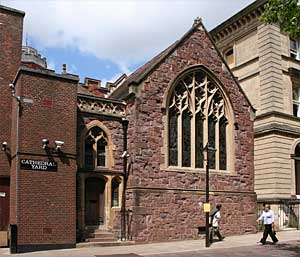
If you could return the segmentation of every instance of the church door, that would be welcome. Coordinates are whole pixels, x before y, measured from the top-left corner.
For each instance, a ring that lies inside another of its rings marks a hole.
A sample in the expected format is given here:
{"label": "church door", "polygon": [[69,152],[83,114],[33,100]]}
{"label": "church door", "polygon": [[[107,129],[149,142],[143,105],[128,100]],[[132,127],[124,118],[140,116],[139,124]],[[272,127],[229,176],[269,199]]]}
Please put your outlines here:
{"label": "church door", "polygon": [[88,178],[86,179],[85,188],[85,217],[86,225],[91,225],[95,226],[98,225],[102,225],[104,222],[104,200],[105,182],[103,179],[97,178]]}

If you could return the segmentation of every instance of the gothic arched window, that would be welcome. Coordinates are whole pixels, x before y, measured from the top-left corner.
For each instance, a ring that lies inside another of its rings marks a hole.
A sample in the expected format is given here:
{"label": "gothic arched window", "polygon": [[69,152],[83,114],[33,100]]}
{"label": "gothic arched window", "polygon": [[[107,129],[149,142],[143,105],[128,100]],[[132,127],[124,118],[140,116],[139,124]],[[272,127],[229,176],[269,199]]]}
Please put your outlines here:
{"label": "gothic arched window", "polygon": [[106,160],[106,151],[108,139],[103,130],[97,126],[94,126],[87,132],[85,140],[85,164],[86,166],[95,167],[104,167],[107,165]]}
{"label": "gothic arched window", "polygon": [[168,118],[168,165],[171,166],[197,168],[204,168],[204,147],[208,142],[210,147],[215,148],[216,151],[210,151],[208,155],[209,159],[209,165],[210,169],[221,170],[227,170],[228,168],[228,126],[229,122],[225,98],[218,84],[209,77],[204,71],[199,69],[190,72],[178,79],[171,93],[167,110]]}
{"label": "gothic arched window", "polygon": [[120,179],[116,177],[114,179],[113,177],[112,184],[111,193],[112,207],[118,207],[119,205],[119,193]]}

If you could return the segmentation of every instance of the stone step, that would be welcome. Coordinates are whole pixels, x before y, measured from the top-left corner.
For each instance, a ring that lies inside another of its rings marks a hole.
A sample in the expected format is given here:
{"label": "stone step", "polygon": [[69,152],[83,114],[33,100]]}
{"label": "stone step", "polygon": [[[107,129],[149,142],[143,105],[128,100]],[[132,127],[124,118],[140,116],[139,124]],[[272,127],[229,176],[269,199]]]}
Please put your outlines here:
{"label": "stone step", "polygon": [[98,233],[109,234],[109,233],[112,234],[112,232],[110,230],[106,229],[97,229],[92,231],[94,232],[92,233],[100,234]]}
{"label": "stone step", "polygon": [[116,246],[131,245],[135,243],[132,241],[115,241],[113,242],[88,242],[78,243],[76,244],[76,248],[96,247],[103,247]]}
{"label": "stone step", "polygon": [[95,238],[112,238],[116,239],[115,235],[112,233],[102,234],[104,233],[95,233],[90,237]]}
{"label": "stone step", "polygon": [[100,237],[96,238],[87,238],[86,241],[89,242],[116,242],[117,240],[116,238],[112,237],[102,238],[104,237]]}
{"label": "stone step", "polygon": [[101,237],[105,238],[110,237],[115,237],[115,235],[113,233],[109,232],[104,232],[106,233],[100,232],[96,232],[94,233],[90,233],[86,234],[86,237],[89,238],[97,238]]}

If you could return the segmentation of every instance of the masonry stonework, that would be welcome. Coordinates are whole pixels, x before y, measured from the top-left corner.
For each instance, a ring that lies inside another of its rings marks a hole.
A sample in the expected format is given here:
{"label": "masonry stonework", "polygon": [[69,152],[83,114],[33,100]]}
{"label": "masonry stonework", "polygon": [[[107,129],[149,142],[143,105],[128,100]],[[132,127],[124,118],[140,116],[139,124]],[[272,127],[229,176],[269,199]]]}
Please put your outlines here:
{"label": "masonry stonework", "polygon": [[[223,226],[228,234],[251,232],[255,232],[255,203],[256,197],[253,191],[254,185],[253,162],[253,123],[251,119],[251,107],[227,68],[224,68],[223,62],[203,27],[199,26],[174,49],[140,84],[134,104],[128,108],[130,128],[129,133],[130,152],[134,161],[132,172],[129,179],[128,191],[130,192],[130,199],[129,203],[132,207],[132,231],[133,239],[139,241],[156,241],[168,239],[194,238],[197,226],[204,225],[204,214],[198,203],[204,201],[205,179],[205,172],[182,171],[172,170],[164,165],[165,161],[164,141],[164,132],[165,112],[162,108],[163,97],[168,87],[182,71],[195,65],[203,65],[212,71],[223,86],[233,105],[235,121],[239,129],[235,131],[235,148],[236,152],[234,169],[229,174],[213,173],[210,178],[211,194],[215,194],[214,203],[222,203],[226,212]],[[231,219],[239,223],[239,227],[232,226]],[[240,222],[240,217],[245,217],[244,222]],[[235,212],[238,204],[240,212]]]}

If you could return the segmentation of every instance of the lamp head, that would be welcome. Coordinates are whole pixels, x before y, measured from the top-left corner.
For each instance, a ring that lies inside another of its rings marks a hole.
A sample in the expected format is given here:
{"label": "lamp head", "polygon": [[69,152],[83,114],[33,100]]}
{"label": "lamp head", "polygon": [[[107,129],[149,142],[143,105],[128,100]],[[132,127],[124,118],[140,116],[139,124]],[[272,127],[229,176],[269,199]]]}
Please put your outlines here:
{"label": "lamp head", "polygon": [[64,145],[64,141],[62,141],[56,140],[55,143],[56,150],[60,150],[60,148]]}
{"label": "lamp head", "polygon": [[48,147],[49,141],[49,140],[45,138],[43,139],[42,140],[42,145],[43,149],[46,149]]}
{"label": "lamp head", "polygon": [[8,147],[8,144],[5,140],[2,144],[2,151],[6,151]]}

